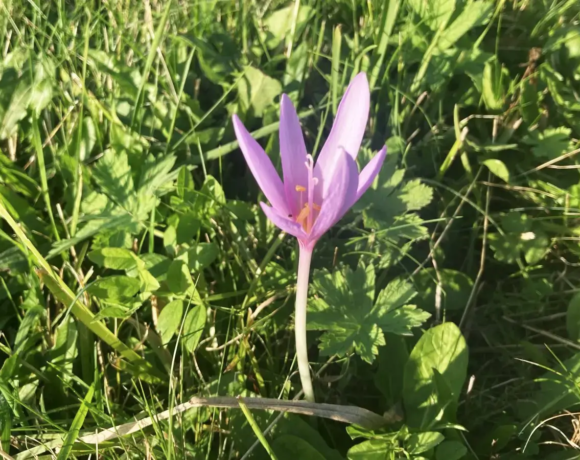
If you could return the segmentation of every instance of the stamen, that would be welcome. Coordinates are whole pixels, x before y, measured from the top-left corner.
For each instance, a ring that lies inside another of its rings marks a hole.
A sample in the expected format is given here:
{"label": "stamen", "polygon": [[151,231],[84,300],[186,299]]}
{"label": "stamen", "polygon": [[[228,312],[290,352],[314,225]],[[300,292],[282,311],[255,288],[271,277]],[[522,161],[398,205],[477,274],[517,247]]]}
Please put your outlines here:
{"label": "stamen", "polygon": [[313,203],[313,209],[316,211],[320,211],[321,209],[321,207],[315,203]]}
{"label": "stamen", "polygon": [[307,229],[306,222],[305,222],[310,214],[311,214],[308,204],[305,204],[303,208],[301,210],[296,219],[296,222],[300,224],[304,229],[304,230],[308,232],[309,230]]}
{"label": "stamen", "polygon": [[300,185],[296,185],[295,190],[298,192],[304,192],[306,191],[306,187]]}
{"label": "stamen", "polygon": [[313,174],[313,167],[314,163],[313,159],[311,155],[307,155],[306,164],[308,171],[308,206],[309,212],[307,218],[307,233],[312,229],[313,221],[313,213],[311,210],[313,209],[314,189],[315,185],[316,185]]}

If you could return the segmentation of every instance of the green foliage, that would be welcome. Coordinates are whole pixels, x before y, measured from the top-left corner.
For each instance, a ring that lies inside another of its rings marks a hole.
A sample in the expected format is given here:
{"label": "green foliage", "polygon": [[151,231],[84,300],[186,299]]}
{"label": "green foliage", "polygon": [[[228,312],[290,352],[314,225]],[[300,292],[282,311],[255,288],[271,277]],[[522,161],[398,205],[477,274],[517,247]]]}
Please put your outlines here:
{"label": "green foliage", "polygon": [[272,105],[272,100],[282,92],[282,86],[278,81],[266,75],[261,71],[253,67],[249,66],[244,69],[243,76],[238,86],[240,108],[245,111],[252,110],[254,115],[260,117],[262,116],[266,108]]}
{"label": "green foliage", "polygon": [[325,354],[343,356],[353,349],[365,361],[372,363],[378,353],[378,347],[385,345],[384,332],[402,335],[409,335],[412,328],[418,327],[431,315],[407,303],[417,294],[411,284],[401,280],[394,280],[385,289],[380,292],[375,303],[375,271],[372,265],[358,267],[354,272],[347,267],[342,271],[336,271],[332,274],[326,271],[315,273],[313,282],[317,295],[312,304],[312,309],[308,321],[308,329],[326,331],[320,338],[320,349]]}
{"label": "green foliage", "polygon": [[410,426],[423,429],[429,428],[442,421],[453,422],[457,403],[466,378],[468,358],[467,346],[464,339],[456,325],[452,323],[445,323],[429,330],[422,336],[411,352],[404,371],[403,396],[407,418],[407,422]]}
{"label": "green foliage", "polygon": [[490,245],[497,260],[508,263],[513,263],[519,260],[522,252],[527,263],[531,265],[535,264],[542,260],[548,250],[550,242],[546,234],[542,231],[541,227],[536,224],[525,214],[515,212],[511,212],[501,217],[501,225],[504,232],[500,233],[495,233],[488,235]]}
{"label": "green foliage", "polygon": [[[373,432],[341,424],[287,414],[275,423],[276,411],[252,411],[254,419],[278,458],[461,460],[480,458],[556,460],[575,457],[572,414],[578,409],[580,314],[578,299],[579,230],[580,44],[577,2],[462,0],[352,1],[182,2],[30,2],[12,0],[0,5],[0,297],[0,440],[2,451],[14,458],[39,458],[270,459],[237,409],[194,408],[178,415],[172,411],[193,396],[296,397],[300,387],[295,371],[292,307],[296,264],[296,242],[267,222],[258,203],[264,201],[239,152],[230,118],[237,113],[279,169],[279,104],[283,92],[296,104],[308,151],[316,157],[331,129],[335,108],[351,77],[365,70],[372,90],[369,120],[357,161],[361,170],[385,143],[389,154],[376,181],[342,220],[316,244],[309,302],[309,358],[318,402],[365,407],[385,416],[388,424]],[[171,418],[95,446],[78,442],[79,437],[169,410]]]}

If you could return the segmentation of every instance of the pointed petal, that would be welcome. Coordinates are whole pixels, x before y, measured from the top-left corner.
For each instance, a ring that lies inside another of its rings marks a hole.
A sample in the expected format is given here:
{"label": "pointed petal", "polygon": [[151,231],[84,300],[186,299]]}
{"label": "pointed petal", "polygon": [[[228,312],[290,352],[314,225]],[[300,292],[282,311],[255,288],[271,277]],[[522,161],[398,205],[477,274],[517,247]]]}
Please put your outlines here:
{"label": "pointed petal", "polygon": [[[364,134],[370,109],[370,91],[365,72],[361,72],[352,80],[341,101],[330,133],[317,159],[316,167],[323,179],[333,175],[326,170],[332,170],[339,147],[343,147],[355,160],[358,153]],[[328,186],[330,181],[326,179],[324,187]]]}
{"label": "pointed petal", "polygon": [[300,212],[300,192],[296,192],[296,186],[306,187],[308,182],[308,173],[305,165],[307,153],[302,131],[296,111],[291,101],[287,95],[283,94],[281,100],[279,140],[280,138],[280,150],[282,162],[286,200],[294,217]]}
{"label": "pointed petal", "polygon": [[385,145],[368,163],[361,172],[359,176],[357,192],[353,202],[350,206],[354,205],[372,184],[379,173],[384,161],[386,157],[387,149]]}
{"label": "pointed petal", "polygon": [[311,240],[317,240],[331,227],[343,217],[350,207],[356,196],[358,185],[358,168],[353,158],[343,149],[340,148],[335,158],[336,164],[332,178],[328,181],[332,184],[322,202],[320,213],[318,216],[309,236]]}
{"label": "pointed petal", "polygon": [[287,203],[282,182],[277,172],[270,159],[263,149],[253,138],[236,115],[233,115],[233,122],[235,133],[239,143],[240,148],[251,171],[256,181],[263,192],[272,205],[281,212],[286,214],[290,213]]}
{"label": "pointed petal", "polygon": [[273,208],[262,202],[260,204],[264,212],[269,220],[275,225],[279,228],[287,233],[292,235],[299,239],[306,239],[307,236],[303,229],[301,225],[283,215],[277,210]]}

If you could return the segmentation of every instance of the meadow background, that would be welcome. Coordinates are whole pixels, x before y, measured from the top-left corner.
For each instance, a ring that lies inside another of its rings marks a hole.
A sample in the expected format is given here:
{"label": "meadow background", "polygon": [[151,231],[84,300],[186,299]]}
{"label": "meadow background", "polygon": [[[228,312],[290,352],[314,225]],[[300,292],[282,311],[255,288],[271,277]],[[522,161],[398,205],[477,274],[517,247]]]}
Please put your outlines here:
{"label": "meadow background", "polygon": [[[0,454],[1,458],[206,459],[518,459],[559,460],[580,458],[580,301],[579,150],[580,122],[580,4],[574,0],[332,0],[216,0],[0,0]],[[301,391],[294,358],[293,307],[297,244],[267,221],[257,204],[261,196],[236,144],[230,116],[236,112],[280,167],[277,133],[280,95],[286,92],[297,106],[309,151],[316,155],[329,131],[338,102],[352,76],[365,70],[372,88],[370,120],[359,160],[361,166],[386,143],[388,158],[373,188],[315,247],[309,307],[309,349],[317,402],[363,407],[384,416],[384,426],[362,427],[317,417],[257,410],[201,407],[173,413],[172,409],[194,397],[237,396],[294,399]],[[146,428],[96,444],[85,436],[167,410],[170,415]]]}

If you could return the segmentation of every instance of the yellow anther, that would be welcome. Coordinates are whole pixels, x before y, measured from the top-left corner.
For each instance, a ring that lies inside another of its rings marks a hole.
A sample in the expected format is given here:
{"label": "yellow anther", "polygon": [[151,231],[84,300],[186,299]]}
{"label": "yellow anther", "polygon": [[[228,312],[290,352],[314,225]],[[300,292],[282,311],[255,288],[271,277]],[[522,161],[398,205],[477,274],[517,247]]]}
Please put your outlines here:
{"label": "yellow anther", "polygon": [[310,211],[308,204],[305,204],[303,208],[301,210],[296,219],[296,222],[302,225],[304,225],[305,221],[307,218]]}
{"label": "yellow anther", "polygon": [[300,185],[296,185],[295,190],[298,192],[305,192],[306,190],[306,188],[305,187]]}
{"label": "yellow anther", "polygon": [[321,207],[315,203],[313,203],[313,205],[312,205],[314,210],[319,211],[321,210]]}

